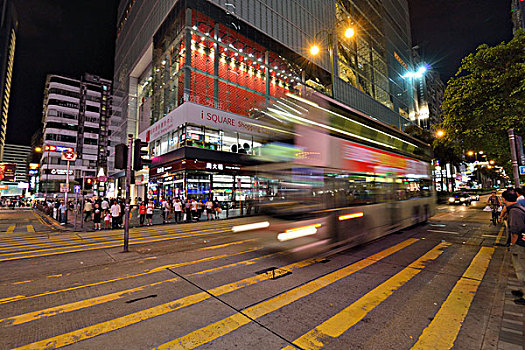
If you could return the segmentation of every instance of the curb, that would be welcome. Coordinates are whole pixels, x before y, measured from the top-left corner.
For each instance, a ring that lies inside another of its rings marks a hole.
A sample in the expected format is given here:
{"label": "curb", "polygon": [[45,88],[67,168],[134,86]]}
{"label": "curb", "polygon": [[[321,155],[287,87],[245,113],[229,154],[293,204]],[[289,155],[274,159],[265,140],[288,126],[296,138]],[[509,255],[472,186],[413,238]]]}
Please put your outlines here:
{"label": "curb", "polygon": [[33,210],[33,212],[34,212],[38,215],[49,225],[53,226],[53,228],[54,228],[61,231],[71,231],[64,226],[59,223],[54,219],[46,214],[43,213],[38,210]]}

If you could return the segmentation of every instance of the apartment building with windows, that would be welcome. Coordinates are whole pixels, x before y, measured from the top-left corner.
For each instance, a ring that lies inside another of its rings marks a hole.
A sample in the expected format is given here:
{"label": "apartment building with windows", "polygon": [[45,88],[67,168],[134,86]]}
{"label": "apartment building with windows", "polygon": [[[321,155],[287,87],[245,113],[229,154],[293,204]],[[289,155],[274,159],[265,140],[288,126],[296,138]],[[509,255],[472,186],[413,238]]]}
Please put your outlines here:
{"label": "apartment building with windows", "polygon": [[40,176],[40,190],[44,193],[55,193],[59,191],[60,183],[65,182],[67,171],[67,163],[61,160],[61,153],[65,150],[72,150],[78,155],[75,163],[70,165],[69,177],[71,183],[81,183],[84,177],[95,177],[101,168],[107,173],[110,150],[109,137],[111,133],[109,122],[111,114],[112,97],[111,96],[112,82],[94,75],[85,73],[79,80],[59,75],[47,75],[44,96],[43,125],[43,148]]}

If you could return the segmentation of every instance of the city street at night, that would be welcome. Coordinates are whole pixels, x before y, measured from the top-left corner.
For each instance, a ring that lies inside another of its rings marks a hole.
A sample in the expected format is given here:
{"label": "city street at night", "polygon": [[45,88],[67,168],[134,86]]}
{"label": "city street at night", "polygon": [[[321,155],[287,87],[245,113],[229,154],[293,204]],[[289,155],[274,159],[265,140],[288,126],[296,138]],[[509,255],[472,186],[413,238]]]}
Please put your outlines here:
{"label": "city street at night", "polygon": [[135,350],[152,349],[269,350],[525,350],[525,59],[525,0],[440,1],[416,0],[70,0],[0,0],[0,349]]}
{"label": "city street at night", "polygon": [[[0,348],[32,349],[47,348],[95,349],[100,348],[138,349],[157,348],[262,349],[433,349],[453,347],[457,349],[523,349],[524,313],[514,304],[510,291],[516,283],[501,226],[493,226],[481,203],[474,202],[472,206],[438,206],[438,212],[429,222],[335,254],[328,252],[279,250],[263,241],[264,231],[233,233],[231,227],[258,221],[259,217],[137,228],[130,231],[130,252],[122,253],[122,230],[89,232],[55,232],[46,237],[32,232],[16,236],[4,235],[0,241],[2,270],[0,304]],[[16,214],[31,217],[32,211],[23,211]]]}

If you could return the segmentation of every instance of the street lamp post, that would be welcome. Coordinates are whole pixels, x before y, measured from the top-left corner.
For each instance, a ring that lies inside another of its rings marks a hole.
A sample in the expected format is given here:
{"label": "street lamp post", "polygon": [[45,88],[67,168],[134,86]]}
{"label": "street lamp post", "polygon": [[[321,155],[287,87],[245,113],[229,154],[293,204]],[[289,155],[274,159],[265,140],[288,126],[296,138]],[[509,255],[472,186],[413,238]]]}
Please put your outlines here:
{"label": "street lamp post", "polygon": [[[334,32],[338,25],[337,23],[334,28],[324,29],[321,30],[314,35],[314,42],[309,50],[312,56],[317,56],[321,52],[321,48],[319,42],[323,41],[318,39],[320,35],[326,35],[327,43],[327,49],[329,54],[330,66],[331,88],[332,90],[331,93],[334,97],[335,78],[335,65],[334,48],[337,44],[337,36]],[[352,27],[348,27],[345,29],[344,36],[349,39],[355,36],[355,29]]]}

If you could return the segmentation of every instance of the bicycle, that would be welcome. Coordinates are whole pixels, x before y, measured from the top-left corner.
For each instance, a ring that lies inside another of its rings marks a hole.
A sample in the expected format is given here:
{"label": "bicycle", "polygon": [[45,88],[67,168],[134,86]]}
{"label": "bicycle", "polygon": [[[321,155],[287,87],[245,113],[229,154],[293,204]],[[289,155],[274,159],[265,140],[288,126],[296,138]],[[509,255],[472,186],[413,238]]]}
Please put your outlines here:
{"label": "bicycle", "polygon": [[498,221],[499,215],[499,207],[492,204],[491,209],[492,214],[491,221],[495,227]]}

